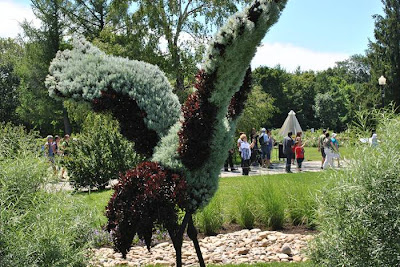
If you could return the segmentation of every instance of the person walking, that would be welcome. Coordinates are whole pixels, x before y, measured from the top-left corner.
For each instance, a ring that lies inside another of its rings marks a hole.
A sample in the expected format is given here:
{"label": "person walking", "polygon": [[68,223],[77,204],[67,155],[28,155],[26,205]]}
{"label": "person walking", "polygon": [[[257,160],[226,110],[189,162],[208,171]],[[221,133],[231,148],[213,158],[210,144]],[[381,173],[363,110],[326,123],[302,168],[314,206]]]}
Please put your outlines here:
{"label": "person walking", "polygon": [[291,168],[291,163],[293,155],[291,154],[293,154],[292,150],[294,145],[294,141],[292,138],[292,132],[289,132],[287,136],[284,138],[283,143],[283,153],[285,154],[286,158],[286,172],[288,173],[292,173]]}
{"label": "person walking", "polygon": [[270,140],[265,128],[262,128],[261,130],[261,134],[259,138],[260,145],[261,149],[261,153],[262,167],[264,168],[269,167],[267,157],[268,159],[268,150],[269,142]]}
{"label": "person walking", "polygon": [[63,155],[68,155],[68,151],[70,136],[67,134],[66,134],[63,139],[63,142],[61,143],[61,147]]}
{"label": "person walking", "polygon": [[[66,134],[63,139],[63,142],[61,144],[61,152],[62,156],[68,156],[69,154],[69,144],[70,136],[67,134]],[[61,176],[62,180],[64,178],[65,170],[66,170],[65,167],[62,167],[61,170]]]}
{"label": "person walking", "polygon": [[325,137],[323,141],[323,147],[326,157],[325,155],[325,160],[323,166],[324,171],[326,169],[330,166],[330,167],[334,167],[333,164],[333,157],[335,149],[330,137],[330,133],[326,132]]}
{"label": "person walking", "polygon": [[294,140],[294,145],[292,149],[292,164],[295,165],[296,158],[295,157],[295,150],[297,143],[298,138],[300,138],[301,141],[302,132],[298,132],[297,131],[296,136]]}
{"label": "person walking", "polygon": [[52,135],[48,135],[46,139],[47,140],[44,146],[45,150],[45,154],[48,158],[52,166],[54,172],[56,175],[57,169],[56,171],[55,160],[56,149],[55,146],[55,142],[53,142],[53,137]]}
{"label": "person walking", "polygon": [[[244,133],[245,132],[239,132],[239,139],[237,141],[237,146],[240,157],[241,155],[241,143],[243,142],[241,138]],[[243,167],[242,165],[242,161],[241,163],[241,167]]]}
{"label": "person walking", "polygon": [[372,132],[372,135],[370,139],[370,144],[373,148],[374,147],[378,146],[378,137],[374,129]]}
{"label": "person walking", "polygon": [[46,139],[47,140],[44,146],[45,148],[45,153],[48,158],[49,158],[49,161],[54,162],[55,148],[55,146],[53,141],[53,137],[52,135],[48,135]]}
{"label": "person walking", "polygon": [[336,137],[337,137],[337,134],[335,133],[333,133],[331,139],[333,146],[334,150],[336,151],[333,156],[333,159],[337,159],[338,165],[339,168],[340,166],[340,158],[339,145],[338,141]]}
{"label": "person walking", "polygon": [[251,150],[254,146],[255,144],[253,141],[250,145],[247,141],[247,136],[244,134],[242,134],[241,137],[242,142],[241,145],[241,150],[242,168],[242,174],[245,175],[249,175],[250,166]]}
{"label": "person walking", "polygon": [[326,129],[323,129],[322,134],[319,136],[318,141],[318,150],[321,154],[322,158],[321,165],[321,169],[323,169],[323,165],[325,161],[326,156],[323,145],[323,140],[324,140],[326,136],[325,135],[327,131]]}
{"label": "person walking", "polygon": [[259,149],[258,144],[259,140],[259,135],[254,127],[252,130],[250,134],[250,142],[253,143],[254,141],[254,146],[251,151],[251,165],[256,166],[258,165]]}
{"label": "person walking", "polygon": [[297,164],[297,171],[302,171],[302,164],[304,160],[304,148],[305,144],[302,143],[302,141],[301,137],[297,137],[296,140],[295,152],[295,156]]}
{"label": "person walking", "polygon": [[61,146],[60,141],[61,143],[61,139],[57,134],[54,139],[55,139],[54,146],[55,144],[55,154],[57,155],[61,155],[62,153]]}
{"label": "person walking", "polygon": [[269,139],[267,150],[267,165],[268,169],[273,169],[273,167],[271,165],[271,156],[273,148],[274,142],[275,142],[273,138],[272,139],[272,134],[270,130],[267,130],[267,134]]}
{"label": "person walking", "polygon": [[237,141],[237,147],[239,151],[240,154],[241,152],[241,145],[242,141],[241,136],[245,133],[243,132],[239,132],[239,139]]}
{"label": "person walking", "polygon": [[230,166],[232,172],[238,170],[234,168],[233,159],[234,150],[233,148],[228,151],[228,157],[226,161],[225,162],[224,167],[224,171],[229,171],[228,166]]}

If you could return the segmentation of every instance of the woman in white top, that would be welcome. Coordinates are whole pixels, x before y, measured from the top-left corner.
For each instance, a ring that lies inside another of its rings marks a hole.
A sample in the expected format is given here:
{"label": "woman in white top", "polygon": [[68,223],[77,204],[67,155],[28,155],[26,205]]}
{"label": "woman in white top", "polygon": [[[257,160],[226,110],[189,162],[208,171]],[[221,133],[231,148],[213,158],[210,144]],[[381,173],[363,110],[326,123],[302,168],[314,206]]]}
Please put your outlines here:
{"label": "woman in white top", "polygon": [[372,137],[370,139],[370,143],[372,147],[376,147],[378,144],[378,137],[376,133],[374,132],[373,131]]}
{"label": "woman in white top", "polygon": [[254,146],[255,145],[254,140],[250,145],[247,141],[247,136],[244,134],[243,133],[240,137],[241,141],[240,147],[242,163],[242,174],[244,175],[248,175],[249,173],[250,166],[251,150]]}

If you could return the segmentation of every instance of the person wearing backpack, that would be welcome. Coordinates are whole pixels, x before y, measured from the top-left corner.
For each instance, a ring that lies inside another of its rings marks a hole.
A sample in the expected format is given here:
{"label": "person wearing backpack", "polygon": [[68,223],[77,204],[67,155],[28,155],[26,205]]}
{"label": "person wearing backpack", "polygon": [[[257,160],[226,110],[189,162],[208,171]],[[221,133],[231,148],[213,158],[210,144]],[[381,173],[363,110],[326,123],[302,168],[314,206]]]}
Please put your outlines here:
{"label": "person wearing backpack", "polygon": [[330,134],[327,132],[323,141],[323,148],[326,155],[323,167],[324,170],[328,168],[329,167],[334,167],[333,164],[333,162],[334,152],[338,152],[335,149],[335,147],[330,137]]}

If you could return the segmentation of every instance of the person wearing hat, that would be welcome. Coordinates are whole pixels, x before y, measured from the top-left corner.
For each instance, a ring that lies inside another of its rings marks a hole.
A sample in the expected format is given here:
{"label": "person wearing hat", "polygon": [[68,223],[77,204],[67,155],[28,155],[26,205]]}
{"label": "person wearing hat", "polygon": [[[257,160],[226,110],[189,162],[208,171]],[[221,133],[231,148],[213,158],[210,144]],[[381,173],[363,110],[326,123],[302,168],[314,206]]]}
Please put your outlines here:
{"label": "person wearing hat", "polygon": [[334,147],[335,152],[333,156],[334,159],[337,159],[338,163],[338,167],[340,167],[340,161],[339,144],[337,138],[336,140],[337,134],[335,133],[333,133],[331,139],[332,143]]}
{"label": "person wearing hat", "polygon": [[52,165],[53,170],[56,174],[55,160],[54,162],[55,152],[56,154],[55,142],[53,142],[53,137],[52,135],[48,135],[46,139],[46,142],[44,146],[45,150],[45,154],[48,158]]}
{"label": "person wearing hat", "polygon": [[52,135],[48,135],[46,138],[46,142],[44,146],[45,148],[45,153],[48,158],[49,156],[49,160],[52,162],[54,162],[54,156],[56,152],[55,149],[55,145],[53,141],[53,137]]}

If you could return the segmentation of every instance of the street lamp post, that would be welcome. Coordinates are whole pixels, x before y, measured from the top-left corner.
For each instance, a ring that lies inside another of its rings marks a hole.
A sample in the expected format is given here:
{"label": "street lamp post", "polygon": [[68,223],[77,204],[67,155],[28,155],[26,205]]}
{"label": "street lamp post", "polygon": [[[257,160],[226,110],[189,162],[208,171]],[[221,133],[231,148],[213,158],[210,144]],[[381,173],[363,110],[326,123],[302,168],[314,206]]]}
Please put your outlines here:
{"label": "street lamp post", "polygon": [[384,100],[385,94],[384,87],[386,84],[386,78],[382,75],[378,80],[379,85],[381,86],[381,90],[382,104],[382,108],[384,108]]}

